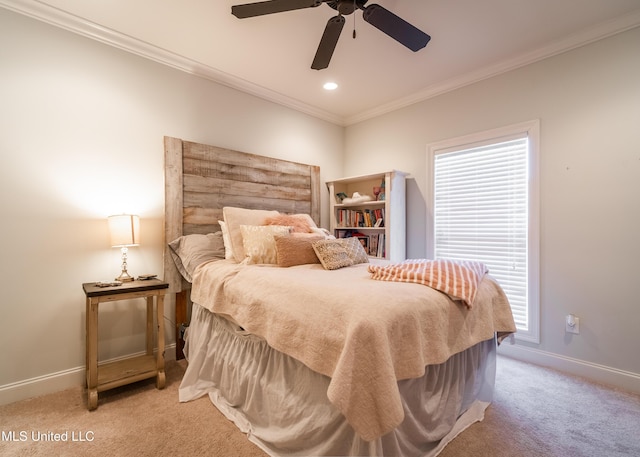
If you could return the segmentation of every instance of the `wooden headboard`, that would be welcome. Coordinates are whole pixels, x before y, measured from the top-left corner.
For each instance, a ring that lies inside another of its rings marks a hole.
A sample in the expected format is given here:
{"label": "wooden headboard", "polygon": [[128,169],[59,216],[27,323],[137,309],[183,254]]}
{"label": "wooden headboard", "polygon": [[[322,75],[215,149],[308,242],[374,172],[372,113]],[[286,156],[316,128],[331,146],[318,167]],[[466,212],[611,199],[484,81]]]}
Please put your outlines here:
{"label": "wooden headboard", "polygon": [[187,316],[178,316],[179,308],[186,307],[188,284],[179,273],[168,250],[167,243],[184,235],[200,233],[205,234],[220,230],[218,220],[223,220],[222,207],[230,206],[252,209],[269,209],[291,214],[298,213],[310,214],[316,223],[320,225],[320,196],[319,167],[251,154],[203,144],[185,141],[177,138],[164,137],[165,157],[165,233],[164,280],[169,283],[171,292],[176,292],[176,325],[180,326]]}

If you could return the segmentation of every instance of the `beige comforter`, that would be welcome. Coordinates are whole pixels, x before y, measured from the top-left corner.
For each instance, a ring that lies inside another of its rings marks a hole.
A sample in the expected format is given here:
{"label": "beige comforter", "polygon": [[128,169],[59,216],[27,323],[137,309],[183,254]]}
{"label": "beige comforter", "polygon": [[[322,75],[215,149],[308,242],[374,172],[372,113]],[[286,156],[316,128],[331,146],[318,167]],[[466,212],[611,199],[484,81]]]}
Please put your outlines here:
{"label": "beige comforter", "polygon": [[331,378],[328,393],[329,400],[339,409],[357,432],[366,440],[376,439],[398,426],[404,417],[397,380],[422,377],[426,365],[443,363],[451,356],[481,341],[514,332],[515,326],[507,298],[494,280],[487,276],[480,283],[474,305],[472,309],[425,285],[372,280],[366,263],[331,271],[325,270],[318,264],[284,268],[273,266],[243,265],[223,260],[202,265],[194,272],[192,300],[213,312],[228,315],[246,330],[265,339],[272,347],[297,359],[312,369]]}

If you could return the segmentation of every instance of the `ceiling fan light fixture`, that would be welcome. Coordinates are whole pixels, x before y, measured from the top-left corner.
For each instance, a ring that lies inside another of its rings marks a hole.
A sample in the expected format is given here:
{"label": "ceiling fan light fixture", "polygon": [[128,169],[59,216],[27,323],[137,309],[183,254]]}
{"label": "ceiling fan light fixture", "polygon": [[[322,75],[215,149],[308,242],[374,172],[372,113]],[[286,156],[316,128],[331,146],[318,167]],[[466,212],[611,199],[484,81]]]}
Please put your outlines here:
{"label": "ceiling fan light fixture", "polygon": [[[240,19],[307,8],[317,7],[324,3],[339,13],[328,20],[311,66],[315,70],[322,70],[328,67],[345,23],[345,16],[352,14],[357,10],[362,10],[362,16],[365,21],[409,49],[415,52],[425,47],[431,37],[427,34],[385,8],[377,4],[367,5],[368,0],[265,0],[257,2],[232,6],[232,14]],[[353,38],[356,38],[355,21],[354,15],[354,25]]]}
{"label": "ceiling fan light fixture", "polygon": [[328,91],[332,91],[337,89],[338,88],[338,84],[334,82],[330,81],[331,82],[326,82],[323,86],[324,89]]}

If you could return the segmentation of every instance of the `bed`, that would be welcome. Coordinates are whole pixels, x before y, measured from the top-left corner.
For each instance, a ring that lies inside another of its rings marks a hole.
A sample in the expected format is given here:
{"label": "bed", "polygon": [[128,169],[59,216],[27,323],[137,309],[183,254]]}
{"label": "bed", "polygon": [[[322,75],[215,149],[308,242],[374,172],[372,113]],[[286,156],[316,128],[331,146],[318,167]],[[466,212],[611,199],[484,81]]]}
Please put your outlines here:
{"label": "bed", "polygon": [[[353,242],[329,239],[319,226],[319,168],[166,137],[165,141],[166,187],[165,234],[168,245],[165,260],[165,279],[176,294],[176,323],[187,321],[183,308],[191,309],[184,350],[188,364],[179,392],[180,401],[190,401],[206,395],[248,438],[270,455],[373,455],[436,456],[448,442],[472,423],[481,420],[493,397],[497,342],[515,330],[509,304],[498,284],[486,274],[475,283],[473,306],[417,281],[375,281],[373,271],[390,267],[384,263],[362,258]],[[318,262],[293,261],[283,266],[282,260],[308,253],[311,245]],[[306,233],[293,236],[290,215],[305,219]],[[202,260],[200,242],[209,243],[211,257]],[[225,228],[226,241],[219,220]]]}

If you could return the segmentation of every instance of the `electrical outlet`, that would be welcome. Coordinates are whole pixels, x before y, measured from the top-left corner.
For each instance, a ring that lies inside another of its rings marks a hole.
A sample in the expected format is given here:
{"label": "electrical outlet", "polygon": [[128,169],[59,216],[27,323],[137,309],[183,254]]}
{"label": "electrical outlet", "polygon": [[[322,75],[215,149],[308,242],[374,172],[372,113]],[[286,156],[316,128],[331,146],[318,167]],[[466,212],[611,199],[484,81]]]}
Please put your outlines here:
{"label": "electrical outlet", "polygon": [[568,333],[579,334],[579,318],[576,316],[571,314],[566,316],[565,321],[565,331]]}

